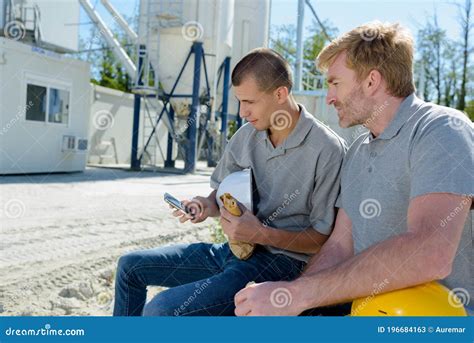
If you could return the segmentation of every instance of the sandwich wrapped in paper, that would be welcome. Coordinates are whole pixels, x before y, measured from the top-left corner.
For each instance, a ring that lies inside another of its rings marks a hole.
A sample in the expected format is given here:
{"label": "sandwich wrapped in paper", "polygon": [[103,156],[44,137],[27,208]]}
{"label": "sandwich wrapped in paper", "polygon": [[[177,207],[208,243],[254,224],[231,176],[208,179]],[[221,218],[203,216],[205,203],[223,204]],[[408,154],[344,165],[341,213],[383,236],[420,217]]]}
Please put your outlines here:
{"label": "sandwich wrapped in paper", "polygon": [[[233,215],[238,216],[242,215],[242,211],[238,205],[238,201],[249,210],[253,212],[252,189],[252,173],[250,169],[246,169],[241,171],[230,174],[222,181],[216,193],[216,199],[219,207],[224,206],[225,209]],[[252,254],[256,247],[253,243],[229,240],[229,246],[234,255],[238,258],[244,260],[248,259]]]}

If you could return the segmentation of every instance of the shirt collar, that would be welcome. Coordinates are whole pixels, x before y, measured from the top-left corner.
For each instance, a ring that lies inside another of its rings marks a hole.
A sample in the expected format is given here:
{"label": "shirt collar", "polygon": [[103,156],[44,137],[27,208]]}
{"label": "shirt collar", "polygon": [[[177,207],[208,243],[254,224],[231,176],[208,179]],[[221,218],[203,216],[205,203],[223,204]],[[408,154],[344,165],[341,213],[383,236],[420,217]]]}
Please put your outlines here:
{"label": "shirt collar", "polygon": [[400,130],[409,119],[423,103],[420,99],[416,97],[414,92],[403,100],[398,109],[393,119],[385,129],[378,137],[374,138],[370,132],[368,136],[370,141],[377,139],[390,139],[397,135]]}

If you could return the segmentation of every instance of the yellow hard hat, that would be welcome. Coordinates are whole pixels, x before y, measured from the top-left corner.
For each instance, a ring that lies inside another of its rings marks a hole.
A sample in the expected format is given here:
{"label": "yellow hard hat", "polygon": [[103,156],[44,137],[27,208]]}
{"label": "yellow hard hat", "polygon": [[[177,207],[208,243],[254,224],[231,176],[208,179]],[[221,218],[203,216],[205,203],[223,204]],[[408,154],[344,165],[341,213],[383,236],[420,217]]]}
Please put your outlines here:
{"label": "yellow hard hat", "polygon": [[437,282],[431,282],[425,284],[366,297],[354,300],[352,304],[351,312],[351,316],[466,316],[467,314],[462,303],[455,293],[444,286]]}

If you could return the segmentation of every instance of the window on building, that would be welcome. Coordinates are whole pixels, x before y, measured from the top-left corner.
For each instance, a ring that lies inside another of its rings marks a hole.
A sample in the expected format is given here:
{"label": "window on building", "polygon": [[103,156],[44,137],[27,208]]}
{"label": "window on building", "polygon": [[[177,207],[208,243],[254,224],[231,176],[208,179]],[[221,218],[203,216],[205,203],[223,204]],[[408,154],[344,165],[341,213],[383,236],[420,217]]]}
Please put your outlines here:
{"label": "window on building", "polygon": [[27,95],[26,104],[30,104],[26,106],[26,119],[34,121],[46,121],[46,109],[47,101],[46,103],[47,88],[45,87],[32,84],[27,84]]}
{"label": "window on building", "polygon": [[50,85],[48,81],[32,81],[27,82],[26,107],[26,120],[62,124],[67,125],[69,121],[70,105],[70,91],[66,88],[54,86],[54,82]]}
{"label": "window on building", "polygon": [[57,89],[53,88],[49,88],[49,107],[48,122],[57,123],[61,123],[66,124],[68,123],[69,109],[69,91]]}

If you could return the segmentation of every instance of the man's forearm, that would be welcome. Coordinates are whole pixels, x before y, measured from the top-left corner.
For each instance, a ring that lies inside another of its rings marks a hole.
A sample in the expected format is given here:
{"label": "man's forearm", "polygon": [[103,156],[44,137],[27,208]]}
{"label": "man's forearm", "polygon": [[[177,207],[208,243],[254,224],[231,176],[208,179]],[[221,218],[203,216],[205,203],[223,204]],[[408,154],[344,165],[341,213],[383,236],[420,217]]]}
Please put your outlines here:
{"label": "man's forearm", "polygon": [[258,243],[265,245],[269,245],[274,247],[296,252],[312,254],[318,252],[326,241],[328,236],[322,234],[312,228],[308,228],[303,231],[295,232],[279,229],[277,229],[262,225],[259,229],[259,236]]}
{"label": "man's forearm", "polygon": [[437,249],[430,240],[417,234],[406,233],[392,238],[369,248],[363,252],[333,267],[322,270],[317,273],[304,273],[296,280],[290,284],[290,289],[302,310],[334,304],[341,303],[369,295],[407,287],[446,277],[449,273],[449,269],[452,261],[445,261],[441,264],[442,259],[433,259],[432,254],[433,248]]}
{"label": "man's forearm", "polygon": [[209,208],[211,217],[219,217],[220,215],[219,208],[216,201],[216,196],[217,190],[213,190],[207,197],[207,198],[212,205],[213,206]]}
{"label": "man's forearm", "polygon": [[305,276],[311,275],[323,270],[334,266],[348,259],[354,255],[354,245],[352,235],[352,222],[343,209],[340,209],[337,215],[334,229],[327,242],[324,244],[319,253],[312,257],[312,258],[307,265],[304,271]]}
{"label": "man's forearm", "polygon": [[323,270],[334,266],[348,259],[353,256],[353,249],[349,249],[345,246],[339,242],[331,239],[331,236],[328,241],[324,244],[318,253],[310,259],[303,273],[306,276],[313,275]]}

